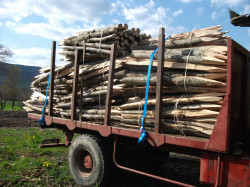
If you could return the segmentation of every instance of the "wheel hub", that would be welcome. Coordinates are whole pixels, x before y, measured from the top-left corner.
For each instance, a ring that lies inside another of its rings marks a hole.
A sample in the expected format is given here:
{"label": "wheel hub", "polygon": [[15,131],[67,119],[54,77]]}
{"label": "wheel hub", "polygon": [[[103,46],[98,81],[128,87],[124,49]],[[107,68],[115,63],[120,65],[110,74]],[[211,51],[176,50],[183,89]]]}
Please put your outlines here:
{"label": "wheel hub", "polygon": [[84,166],[89,169],[92,168],[92,159],[90,155],[86,155],[84,158]]}

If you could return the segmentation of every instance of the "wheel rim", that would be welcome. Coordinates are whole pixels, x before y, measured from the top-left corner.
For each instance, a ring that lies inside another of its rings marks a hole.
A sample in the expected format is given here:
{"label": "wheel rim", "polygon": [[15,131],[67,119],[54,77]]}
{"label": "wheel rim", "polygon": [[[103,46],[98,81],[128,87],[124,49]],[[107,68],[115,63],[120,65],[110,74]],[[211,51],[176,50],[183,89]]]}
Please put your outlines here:
{"label": "wheel rim", "polygon": [[78,151],[76,153],[76,166],[78,171],[81,176],[86,178],[91,176],[92,172],[93,174],[94,165],[92,157],[90,153],[87,149],[78,149]]}

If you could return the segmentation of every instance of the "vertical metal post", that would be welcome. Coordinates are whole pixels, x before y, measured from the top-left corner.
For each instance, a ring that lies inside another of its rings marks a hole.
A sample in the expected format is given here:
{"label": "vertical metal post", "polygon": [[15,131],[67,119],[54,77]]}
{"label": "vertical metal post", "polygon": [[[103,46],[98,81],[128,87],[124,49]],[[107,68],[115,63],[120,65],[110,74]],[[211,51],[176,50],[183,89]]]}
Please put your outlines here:
{"label": "vertical metal post", "polygon": [[105,111],[104,121],[104,125],[106,125],[106,126],[110,124],[111,106],[112,97],[113,91],[113,83],[115,67],[116,56],[117,48],[116,44],[112,44],[111,49],[110,60],[109,71],[108,82],[106,98]]}
{"label": "vertical metal post", "polygon": [[[82,97],[83,93],[83,76],[84,76],[82,72],[81,79],[81,92],[80,99],[79,110],[80,108],[79,115],[79,120],[81,126],[82,116],[82,99],[83,95]],[[84,66],[85,54],[85,47],[86,47],[84,43],[83,48],[83,64]]]}
{"label": "vertical metal post", "polygon": [[54,89],[54,73],[55,65],[56,49],[56,41],[53,41],[52,43],[51,56],[51,60],[50,75],[50,79],[49,96],[49,103],[48,116],[53,116],[53,99],[54,91],[53,93]]}
{"label": "vertical metal post", "polygon": [[71,120],[76,120],[76,115],[77,117],[76,113],[77,99],[78,82],[79,72],[79,65],[80,55],[79,50],[76,49],[75,51],[75,55],[74,70],[73,88],[72,94],[71,105]]}
{"label": "vertical metal post", "polygon": [[162,118],[162,98],[163,92],[164,68],[164,61],[165,43],[165,30],[162,26],[159,31],[158,53],[158,57],[157,74],[156,93],[156,97],[155,116],[155,126],[154,131],[155,133],[159,133],[160,131],[160,126]]}
{"label": "vertical metal post", "polygon": [[218,187],[220,183],[220,176],[221,162],[221,156],[219,153],[217,160],[217,169],[216,180],[215,187]]}

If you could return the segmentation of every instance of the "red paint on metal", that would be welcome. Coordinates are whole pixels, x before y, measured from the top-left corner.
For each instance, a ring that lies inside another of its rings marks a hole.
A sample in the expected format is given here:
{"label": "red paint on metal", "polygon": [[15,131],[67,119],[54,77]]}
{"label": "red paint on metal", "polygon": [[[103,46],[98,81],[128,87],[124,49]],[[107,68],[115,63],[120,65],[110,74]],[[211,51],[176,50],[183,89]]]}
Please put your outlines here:
{"label": "red paint on metal", "polygon": [[53,122],[52,123],[52,118],[48,116],[45,116],[45,121],[47,126],[50,126]]}
{"label": "red paint on metal", "polygon": [[[82,129],[86,129],[90,130],[97,131],[102,135],[106,137],[110,135],[111,134],[124,136],[134,138],[139,138],[140,136],[140,132],[139,130],[131,129],[120,128],[118,127],[106,126],[90,123],[84,122],[80,123],[76,121],[72,121],[69,119],[58,118],[56,117],[51,118],[45,115],[45,119],[51,119],[52,123],[65,125],[66,126],[70,129],[74,129],[77,127]],[[192,148],[201,149],[205,150],[208,142],[209,141],[203,140],[192,139],[187,137],[174,136],[170,135],[153,133],[149,132],[148,135],[149,136],[148,140],[151,145],[156,147],[160,146],[164,144],[168,144]],[[41,117],[41,115],[33,114],[28,114],[29,118],[35,119],[39,120]]]}
{"label": "red paint on metal", "polygon": [[221,156],[219,153],[217,161],[217,167],[216,178],[215,187],[218,187],[219,185],[220,180],[221,176],[220,172],[221,168]]}
{"label": "red paint on metal", "polygon": [[90,155],[86,155],[84,158],[84,166],[89,169],[92,168],[92,159]]}
{"label": "red paint on metal", "polygon": [[[216,186],[216,183],[218,183],[218,186],[232,186],[249,187],[250,185],[250,155],[243,155],[239,156],[231,155],[227,155],[221,156],[221,161],[219,163],[217,157],[219,156],[218,155],[210,153],[203,153],[201,158],[200,173],[200,182]],[[218,172],[219,175],[219,179],[217,182],[217,176],[216,178]],[[218,170],[219,166],[222,169]],[[220,163],[220,166],[217,164]]]}
{"label": "red paint on metal", "polygon": [[158,147],[164,144],[165,142],[165,135],[163,134],[153,133],[149,133],[148,136],[148,142],[153,146]]}
{"label": "red paint on metal", "polygon": [[104,137],[108,137],[111,133],[111,127],[109,126],[103,125],[99,125],[98,128],[98,132]]}
{"label": "red paint on metal", "polygon": [[205,150],[207,146],[208,141],[206,140],[202,140],[194,139],[186,137],[174,136],[169,135],[165,135],[165,142],[166,144],[170,144],[180,146],[192,148],[198,149],[202,149]]}
{"label": "red paint on metal", "polygon": [[227,143],[228,131],[228,117],[229,119],[228,113],[229,109],[228,108],[228,104],[229,96],[230,95],[226,94],[218,116],[217,119],[214,129],[211,136],[210,137],[209,142],[206,148],[206,149],[221,152],[226,152],[228,147]]}
{"label": "red paint on metal", "polygon": [[232,75],[232,47],[232,40],[229,39],[227,45],[228,43],[227,60],[227,81],[226,94],[223,101],[215,126],[211,136],[210,137],[209,142],[207,146],[207,149],[215,151],[223,152],[227,152],[228,150],[229,144],[228,146],[229,137],[228,132],[229,134],[229,127],[230,123],[229,118],[230,120],[231,95],[232,79],[231,81]]}

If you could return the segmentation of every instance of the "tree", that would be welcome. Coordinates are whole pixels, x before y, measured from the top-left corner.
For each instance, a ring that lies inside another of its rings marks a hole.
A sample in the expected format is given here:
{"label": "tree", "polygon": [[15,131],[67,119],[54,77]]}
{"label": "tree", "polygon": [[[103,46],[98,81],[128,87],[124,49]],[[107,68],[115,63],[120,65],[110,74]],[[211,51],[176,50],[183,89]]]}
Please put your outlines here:
{"label": "tree", "polygon": [[0,44],[0,62],[6,62],[7,58],[8,58],[13,56],[13,52],[8,48],[7,49],[4,45]]}
{"label": "tree", "polygon": [[24,106],[23,101],[25,101],[29,99],[33,92],[30,87],[23,87],[25,88],[20,88],[19,97],[20,102],[21,100],[21,106],[23,107]]}
{"label": "tree", "polygon": [[[0,62],[5,62],[8,60],[6,59],[13,56],[13,52],[8,48],[7,49],[4,45],[0,44]],[[5,106],[5,105],[7,98],[6,99],[7,95],[7,93],[4,89],[6,88],[2,85],[4,84],[0,85],[0,109],[3,110],[3,109]],[[3,69],[5,72],[5,68],[1,67],[0,68],[4,68]]]}
{"label": "tree", "polygon": [[12,101],[12,109],[15,105],[15,101],[19,100],[18,99],[19,89],[18,84],[20,80],[20,68],[16,67],[18,66],[13,65],[8,68],[6,72],[6,77],[3,82],[2,85],[2,90],[3,94],[8,100]]}
{"label": "tree", "polygon": [[2,90],[3,90],[1,85],[0,90],[0,109],[3,110],[5,106],[6,102],[6,99]]}

